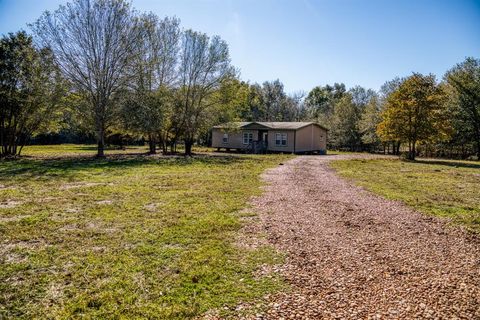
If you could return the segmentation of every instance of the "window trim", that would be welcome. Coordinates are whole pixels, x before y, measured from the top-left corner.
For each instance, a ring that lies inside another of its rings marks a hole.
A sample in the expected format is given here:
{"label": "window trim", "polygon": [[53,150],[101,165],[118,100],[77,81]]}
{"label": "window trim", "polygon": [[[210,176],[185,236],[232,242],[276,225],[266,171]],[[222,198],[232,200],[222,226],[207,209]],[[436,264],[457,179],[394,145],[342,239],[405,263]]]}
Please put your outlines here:
{"label": "window trim", "polygon": [[[288,134],[283,132],[276,132],[275,135],[275,146],[278,147],[287,147],[288,145]],[[278,136],[280,136],[280,139],[277,139]],[[282,143],[285,142],[285,144]],[[281,143],[276,143],[279,142]]]}
{"label": "window trim", "polygon": [[243,132],[242,141],[244,145],[248,145],[249,144],[252,142],[253,142],[253,132]]}

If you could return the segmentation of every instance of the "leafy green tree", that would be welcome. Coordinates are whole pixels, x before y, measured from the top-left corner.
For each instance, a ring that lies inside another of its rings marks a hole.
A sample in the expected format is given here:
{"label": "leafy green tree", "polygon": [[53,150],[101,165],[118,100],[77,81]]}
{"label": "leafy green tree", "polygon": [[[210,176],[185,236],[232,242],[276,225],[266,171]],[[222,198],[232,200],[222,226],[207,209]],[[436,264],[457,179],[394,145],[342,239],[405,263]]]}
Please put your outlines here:
{"label": "leafy green tree", "polygon": [[175,121],[177,129],[176,136],[181,132],[183,136],[185,144],[185,155],[191,155],[192,146],[199,133],[209,129],[215,118],[214,112],[217,101],[212,96],[219,87],[224,79],[230,77],[234,74],[234,70],[231,66],[227,43],[216,36],[210,38],[205,34],[188,30],[183,33],[179,66],[179,80],[180,86],[176,94],[175,111]]}
{"label": "leafy green tree", "polygon": [[265,115],[263,121],[291,121],[294,116],[294,111],[288,101],[287,95],[284,90],[284,85],[278,78],[277,80],[264,82],[262,86],[262,102],[264,105]]}
{"label": "leafy green tree", "polygon": [[[400,77],[396,77],[393,79],[385,82],[381,87],[379,91],[379,98],[378,100],[381,113],[386,107],[387,101],[388,96],[399,88],[399,87],[405,79]],[[387,147],[388,153],[391,145],[393,150],[393,154],[398,155],[400,154],[401,141],[397,140],[391,140],[387,141],[385,135],[381,140],[384,147]]]}
{"label": "leafy green tree", "polygon": [[218,124],[234,121],[250,120],[251,116],[251,111],[249,107],[248,102],[250,87],[248,83],[241,81],[236,77],[228,77],[222,80],[218,89],[212,95],[212,100],[215,100],[214,106],[216,106],[215,117],[216,115],[215,123],[220,123]]}
{"label": "leafy green tree", "polygon": [[331,128],[329,134],[329,138],[331,145],[335,148],[347,148],[352,151],[357,150],[361,141],[357,126],[360,115],[356,106],[353,102],[352,95],[347,93],[336,103],[332,117],[331,124]]}
{"label": "leafy green tree", "polygon": [[356,105],[360,112],[362,112],[369,102],[376,94],[375,90],[370,89],[366,89],[358,85],[348,90],[352,97],[352,102]]}
{"label": "leafy green tree", "polygon": [[452,93],[454,112],[454,124],[457,134],[457,139],[465,143],[469,141],[475,141],[476,147],[477,158],[480,159],[480,59],[476,59],[470,57],[447,72],[445,78],[448,84],[453,88]]}
{"label": "leafy green tree", "polygon": [[57,112],[61,104],[64,93],[63,86],[59,71],[54,64],[50,50],[44,48],[38,49],[33,45],[32,38],[22,31],[15,34],[10,34],[2,37],[0,41],[0,129],[1,157],[20,155],[22,148],[33,134],[46,130],[52,124],[52,120],[58,116]]}
{"label": "leafy green tree", "polygon": [[152,91],[137,91],[127,94],[122,103],[123,110],[121,114],[123,127],[127,131],[147,138],[149,143],[149,153],[156,154],[156,146],[157,138],[161,134],[162,130],[166,130],[167,120],[169,114],[172,101],[171,93],[168,88],[163,87]]}
{"label": "leafy green tree", "polygon": [[328,127],[332,127],[331,121],[335,106],[344,96],[346,93],[346,89],[344,84],[335,83],[333,86],[327,85],[323,87],[321,86],[317,86],[310,91],[305,99],[306,112],[307,116],[306,119],[315,121]]}
{"label": "leafy green tree", "polygon": [[240,118],[246,121],[294,121],[299,118],[299,114],[303,101],[303,95],[298,93],[291,95],[285,93],[283,83],[278,80],[264,82],[261,86],[256,83],[252,85],[244,84],[249,87],[245,102],[240,111]]}
{"label": "leafy green tree", "polygon": [[381,110],[385,104],[386,104],[388,96],[397,90],[400,86],[405,80],[405,78],[396,77],[393,79],[385,82],[381,87],[379,93],[379,102],[381,106]]}
{"label": "leafy green tree", "polygon": [[134,58],[134,62],[131,67],[131,88],[126,95],[122,110],[123,123],[129,131],[146,136],[149,142],[149,152],[152,154],[156,153],[156,145],[159,139],[165,152],[164,137],[162,133],[166,130],[167,122],[167,116],[171,108],[171,90],[177,75],[176,65],[177,65],[180,34],[179,20],[175,18],[165,18],[160,20],[156,15],[150,13],[141,17],[141,37],[137,38],[138,43],[136,47],[137,53]]}
{"label": "leafy green tree", "polygon": [[294,114],[294,118],[293,121],[302,121],[306,119],[307,119],[307,112],[308,114],[306,103],[305,105],[305,101],[306,93],[303,91],[298,91],[288,95],[287,100],[288,98],[287,103],[291,105],[289,108],[293,110]]}
{"label": "leafy green tree", "polygon": [[370,151],[373,151],[374,148],[380,144],[380,139],[377,134],[377,127],[381,120],[380,113],[380,108],[379,99],[376,94],[370,98],[370,99],[363,111],[361,115],[360,119],[358,123],[358,127],[362,142],[370,147]]}
{"label": "leafy green tree", "polygon": [[141,30],[138,23],[138,19],[128,3],[123,0],[74,0],[51,13],[47,11],[32,26],[41,43],[52,50],[55,60],[64,76],[70,83],[75,91],[88,103],[88,116],[94,125],[98,145],[97,156],[103,157],[106,132],[110,126],[114,125],[118,117],[118,95],[127,87],[131,76],[129,72],[135,56]]}
{"label": "leafy green tree", "polygon": [[419,142],[445,138],[447,131],[447,119],[445,119],[445,99],[443,90],[436,83],[435,76],[431,75],[425,76],[415,72],[413,75],[405,79],[400,85],[397,90],[393,91],[387,98],[386,106],[382,113],[382,120],[378,127],[378,133],[381,138],[388,141],[397,140],[408,143],[409,150],[407,158],[411,160],[415,160],[417,143]]}
{"label": "leafy green tree", "polygon": [[248,94],[247,101],[248,108],[242,116],[242,120],[243,119],[247,121],[260,121],[265,119],[266,110],[262,100],[262,89],[259,84],[255,83],[256,84],[250,85]]}

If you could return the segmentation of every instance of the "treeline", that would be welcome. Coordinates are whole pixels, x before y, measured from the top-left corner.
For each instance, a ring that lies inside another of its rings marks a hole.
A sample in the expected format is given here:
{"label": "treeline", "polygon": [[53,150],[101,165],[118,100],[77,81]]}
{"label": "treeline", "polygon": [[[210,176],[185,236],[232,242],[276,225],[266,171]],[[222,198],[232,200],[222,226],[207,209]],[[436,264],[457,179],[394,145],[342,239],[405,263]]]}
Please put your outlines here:
{"label": "treeline", "polygon": [[347,91],[343,84],[338,84],[316,87],[308,95],[305,100],[306,119],[313,119],[329,128],[329,148],[359,151],[381,152],[399,154],[405,149],[405,158],[413,159],[420,154],[425,156],[457,158],[468,158],[474,156],[480,160],[480,59],[468,58],[463,62],[456,65],[445,74],[442,81],[438,82],[433,75],[425,75],[414,73],[408,77],[394,79],[385,83],[378,92],[357,86]]}
{"label": "treeline", "polygon": [[177,143],[184,143],[186,154],[190,154],[194,143],[209,144],[211,126],[230,121],[315,121],[329,128],[328,148],[362,151],[399,153],[408,149],[407,156],[412,159],[419,153],[435,156],[466,158],[480,153],[480,60],[469,58],[452,68],[439,83],[432,75],[416,74],[386,82],[378,92],[358,86],[348,89],[342,84],[319,86],[307,93],[287,94],[279,80],[255,84],[241,81],[238,71],[231,65],[227,43],[218,37],[183,29],[176,17],[160,18],[152,13],[139,13],[123,0],[75,0],[52,12],[45,12],[31,27],[33,35],[22,32],[3,36],[0,42],[0,138],[2,157],[18,155],[26,143],[85,142],[97,141],[99,156],[103,156],[105,144],[149,143],[150,151],[175,152]]}
{"label": "treeline", "polygon": [[348,89],[343,83],[315,87],[307,94],[301,92],[290,95],[286,94],[282,83],[278,80],[257,84],[251,84],[235,80],[231,80],[232,92],[230,99],[232,113],[230,118],[245,121],[314,121],[329,128],[328,148],[353,151],[381,152],[400,155],[402,153],[407,159],[413,159],[418,155],[437,157],[459,158],[480,157],[480,59],[468,58],[447,71],[442,80],[438,82],[433,75],[424,75],[416,73],[404,78],[396,78],[383,84],[378,92],[358,86]]}
{"label": "treeline", "polygon": [[165,152],[169,145],[173,149],[178,141],[184,141],[186,153],[190,154],[193,143],[211,124],[227,118],[231,111],[222,103],[229,99],[229,82],[237,77],[235,69],[231,66],[227,43],[217,36],[210,37],[205,34],[191,30],[181,30],[179,19],[168,17],[161,19],[152,13],[138,13],[124,0],[89,1],[76,0],[52,12],[45,12],[32,26],[33,38],[24,32],[4,36],[1,41],[1,89],[2,109],[0,116],[2,156],[12,156],[20,153],[22,147],[32,136],[47,131],[94,132],[98,147],[98,156],[103,156],[107,136],[121,136],[136,140],[145,138],[150,144],[150,152],[154,153],[159,143]]}

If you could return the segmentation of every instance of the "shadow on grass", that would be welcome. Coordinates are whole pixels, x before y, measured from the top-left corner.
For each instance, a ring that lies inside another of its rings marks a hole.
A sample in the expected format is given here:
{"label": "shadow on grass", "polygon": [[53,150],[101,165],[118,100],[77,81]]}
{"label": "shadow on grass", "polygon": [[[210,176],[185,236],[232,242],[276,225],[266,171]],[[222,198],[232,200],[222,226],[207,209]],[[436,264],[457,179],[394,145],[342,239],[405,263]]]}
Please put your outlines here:
{"label": "shadow on grass", "polygon": [[123,154],[119,155],[110,155],[105,158],[100,158],[84,156],[78,156],[54,158],[43,158],[27,157],[11,160],[6,160],[0,161],[0,179],[7,179],[13,177],[17,179],[23,180],[40,177],[44,179],[63,177],[67,177],[80,171],[101,169],[99,170],[111,170],[132,168],[147,165],[172,166],[185,166],[197,164],[216,165],[229,165],[238,162],[249,160],[245,157],[230,156],[217,156],[199,155],[191,157],[177,156],[153,156],[145,154]]}
{"label": "shadow on grass", "polygon": [[478,162],[470,162],[472,163],[467,162],[463,162],[447,160],[443,161],[442,160],[428,159],[417,159],[414,163],[423,164],[434,165],[449,166],[447,167],[463,168],[480,169],[480,163]]}
{"label": "shadow on grass", "polygon": [[[104,148],[104,151],[114,151],[129,150],[133,150],[137,149],[146,148],[145,146],[137,145],[132,145],[128,146],[124,146],[123,148],[118,146],[108,146]],[[76,150],[97,152],[98,148],[96,145],[90,145],[92,146],[87,145],[85,146],[76,146]]]}

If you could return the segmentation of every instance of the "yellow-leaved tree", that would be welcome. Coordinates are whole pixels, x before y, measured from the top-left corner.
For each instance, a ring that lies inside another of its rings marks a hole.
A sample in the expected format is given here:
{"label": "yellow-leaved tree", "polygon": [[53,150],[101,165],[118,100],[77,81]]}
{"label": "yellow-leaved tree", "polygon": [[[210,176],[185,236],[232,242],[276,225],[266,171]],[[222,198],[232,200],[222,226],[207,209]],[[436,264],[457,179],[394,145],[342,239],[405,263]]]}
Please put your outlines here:
{"label": "yellow-leaved tree", "polygon": [[427,75],[423,75],[418,73],[413,73],[412,75],[404,79],[400,86],[387,97],[386,105],[381,115],[382,119],[377,128],[377,132],[380,138],[384,141],[390,141],[394,140],[409,144],[408,145],[409,150],[406,158],[410,160],[415,160],[416,152],[416,147],[419,142],[448,139],[450,128],[447,111],[445,105],[445,93],[441,86],[437,84],[435,76],[431,74]]}

